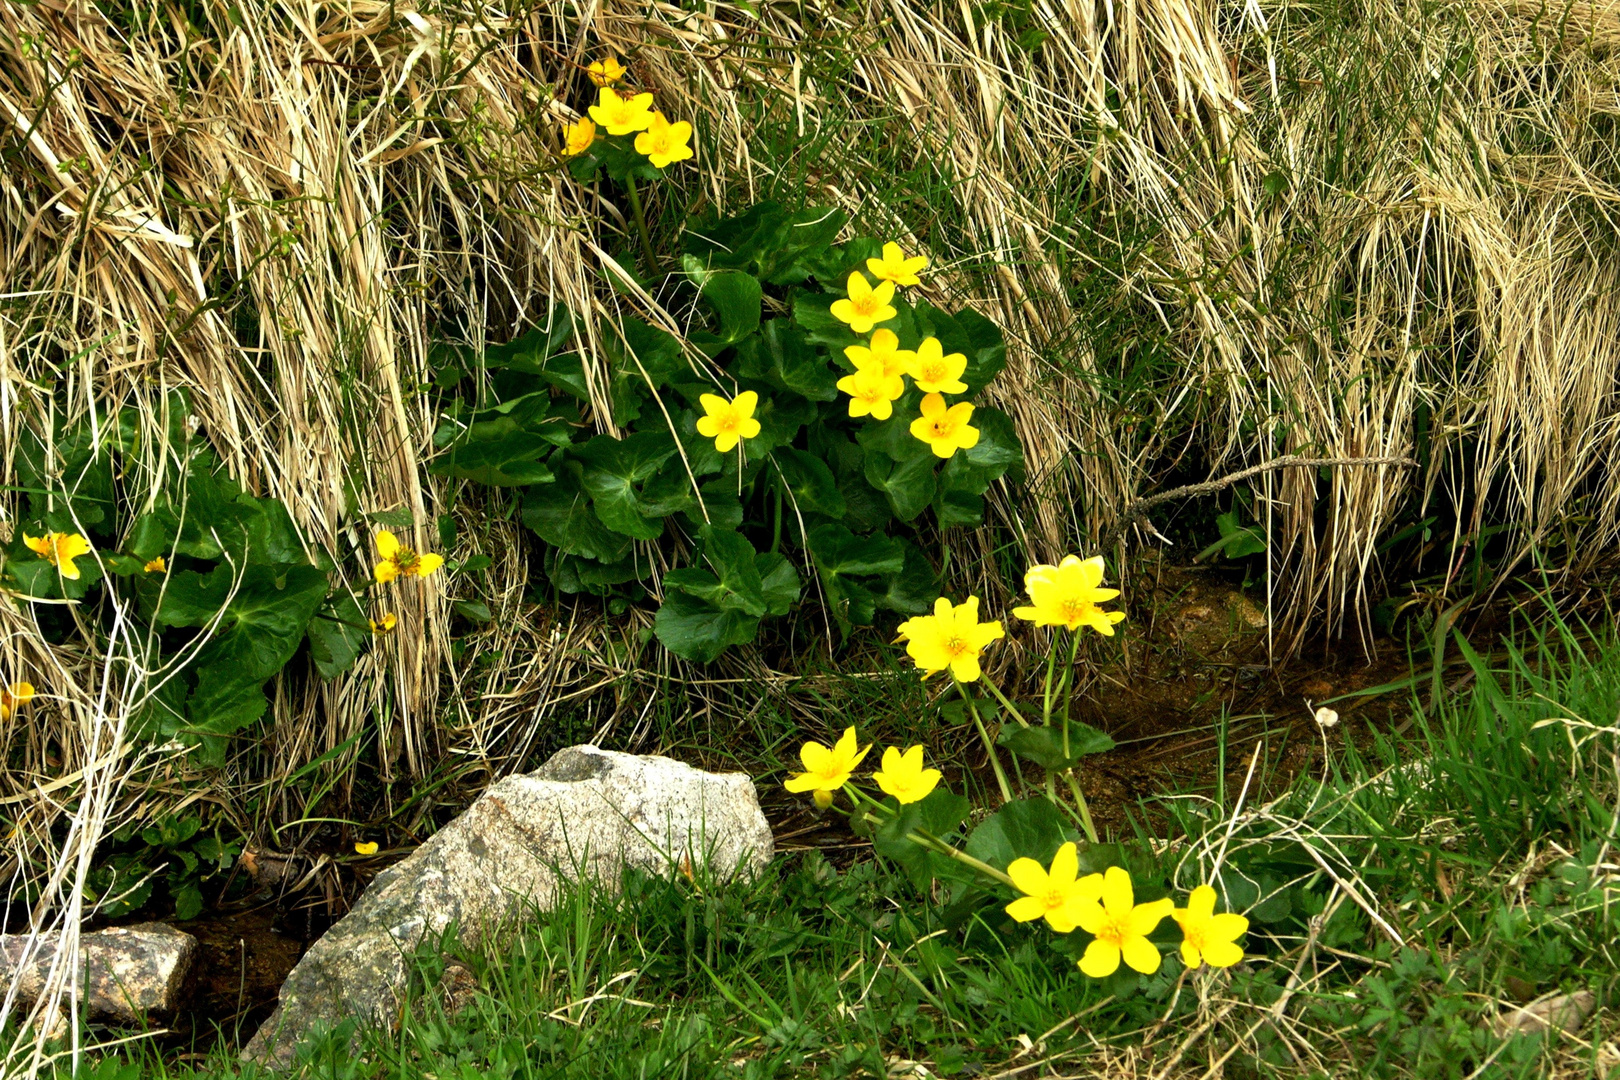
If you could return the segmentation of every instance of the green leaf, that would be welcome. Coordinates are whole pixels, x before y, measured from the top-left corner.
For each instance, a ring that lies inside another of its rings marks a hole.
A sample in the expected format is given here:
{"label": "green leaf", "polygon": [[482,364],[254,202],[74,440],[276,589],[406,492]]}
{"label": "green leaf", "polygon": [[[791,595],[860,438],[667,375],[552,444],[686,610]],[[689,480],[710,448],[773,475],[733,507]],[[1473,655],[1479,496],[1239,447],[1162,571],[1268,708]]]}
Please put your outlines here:
{"label": "green leaf", "polygon": [[780,553],[764,552],[757,555],[755,561],[768,614],[777,616],[786,615],[801,595],[801,584],[797,569]]}
{"label": "green leaf", "polygon": [[429,470],[432,474],[470,480],[492,486],[522,486],[552,481],[553,474],[539,459],[550,451],[555,443],[554,438],[531,429],[520,420],[509,415],[497,415],[489,419],[470,424],[433,463]]}
{"label": "green leaf", "polygon": [[824,354],[809,342],[803,330],[789,320],[777,318],[766,321],[759,335],[745,339],[736,346],[736,373],[739,378],[762,381],[777,389],[794,392],[811,401],[823,402],[834,401],[838,396],[836,384],[840,374],[827,364]]}
{"label": "green leaf", "polygon": [[778,480],[792,496],[791,504],[803,512],[819,513],[835,519],[843,518],[845,511],[845,503],[830,469],[822,460],[807,452],[789,447],[777,449],[773,456],[779,472]]}
{"label": "green leaf", "polygon": [[621,320],[622,340],[616,335],[609,335],[604,342],[613,374],[609,388],[615,422],[627,426],[640,418],[643,404],[673,377],[690,371],[678,339],[638,318],[626,317]]}
{"label": "green leaf", "polygon": [[889,574],[901,571],[904,566],[904,550],[898,540],[881,536],[858,537],[842,524],[833,523],[819,526],[808,534],[809,546],[817,567],[823,574],[844,576],[857,575]]}
{"label": "green leaf", "polygon": [[482,601],[462,600],[453,602],[454,611],[473,622],[484,624],[492,621],[494,617],[492,612],[488,605]]}
{"label": "green leaf", "polygon": [[1195,561],[1200,561],[1218,550],[1225,558],[1236,559],[1262,553],[1268,548],[1263,534],[1255,526],[1243,524],[1239,511],[1234,510],[1217,515],[1216,521],[1222,538],[1195,556]]}
{"label": "green leaf", "polygon": [[902,569],[887,576],[885,590],[875,598],[878,607],[905,615],[917,615],[926,613],[940,593],[940,584],[932,566],[923,551],[909,540],[899,539],[905,555]]}
{"label": "green leaf", "polygon": [[968,396],[975,395],[992,381],[1006,365],[1006,344],[1000,329],[994,322],[970,309],[959,311],[953,316],[921,300],[916,306],[917,317],[940,342],[945,353],[961,352],[968,362],[962,379],[968,386]]}
{"label": "green leaf", "polygon": [[678,590],[708,602],[720,610],[741,612],[756,618],[765,614],[768,608],[754,548],[742,535],[734,531],[710,529],[705,542],[705,560],[713,572],[694,567],[672,570],[664,576],[665,589]]}
{"label": "green leaf", "polygon": [[760,619],[735,610],[723,610],[705,600],[681,591],[672,589],[666,593],[664,602],[655,616],[654,631],[661,643],[671,652],[685,659],[701,662],[710,662],[729,646],[753,641]]}
{"label": "green leaf", "polygon": [[522,516],[525,524],[549,543],[565,552],[606,563],[616,563],[630,551],[631,539],[607,528],[592,509],[591,499],[581,480],[582,469],[578,462],[566,461],[556,471],[555,482],[528,487],[524,497]]}
{"label": "green leaf", "polygon": [[[759,435],[744,442],[749,462],[761,461],[778,448],[791,444],[806,425],[816,420],[816,407],[800,395],[790,392],[761,393],[760,403],[754,417],[762,425]],[[735,460],[734,456],[728,459],[728,466]]]}
{"label": "green leaf", "polygon": [[195,658],[196,688],[188,703],[186,731],[224,735],[239,730],[262,715],[267,703],[260,687],[284,667],[306,634],[308,624],[328,592],[326,574],[310,565],[281,567],[248,564],[237,579],[230,564],[222,564],[206,575],[188,571],[172,574],[155,617],[162,624],[175,627],[203,627],[218,619],[212,637]]}
{"label": "green leaf", "polygon": [[897,411],[889,420],[863,425],[857,434],[857,440],[864,451],[864,471],[868,483],[885,496],[895,517],[908,522],[914,520],[934,499],[936,491],[935,463],[939,460],[927,445],[910,433],[909,425],[914,416]]}
{"label": "green leaf", "polygon": [[683,269],[715,312],[719,325],[718,333],[710,344],[713,348],[712,355],[752,334],[760,327],[762,292],[759,280],[751,275],[735,269],[707,269],[696,256],[688,254],[682,258]]}
{"label": "green leaf", "polygon": [[1002,871],[1016,858],[1029,857],[1046,866],[1063,843],[1078,839],[1062,811],[1046,798],[1039,796],[1005,805],[978,825],[969,836],[964,846],[966,853]]}
{"label": "green leaf", "polygon": [[621,440],[607,435],[597,435],[576,452],[584,464],[582,483],[592,497],[594,510],[601,522],[613,530],[638,539],[649,540],[662,535],[662,522],[643,514],[636,485],[653,476],[676,452],[676,445],[666,430],[649,430],[632,434]]}
{"label": "green leaf", "polygon": [[812,344],[826,346],[834,356],[841,356],[845,347],[861,343],[863,339],[852,331],[848,325],[837,318],[830,311],[831,303],[840,298],[837,294],[798,292],[793,297],[793,321],[803,331],[805,340]]}
{"label": "green leaf", "polygon": [[180,921],[195,919],[204,909],[204,899],[199,884],[194,880],[190,880],[173,892],[175,918]]}
{"label": "green leaf", "polygon": [[545,574],[560,591],[571,594],[586,593],[597,596],[607,596],[619,591],[616,587],[640,580],[652,574],[652,565],[636,558],[633,551],[629,557],[616,562],[604,563],[551,549],[546,555]]}
{"label": "green leaf", "polygon": [[993,482],[1014,467],[1023,468],[1022,447],[1016,436],[1011,418],[999,410],[986,407],[975,409],[972,422],[980,431],[980,440],[973,448],[957,451],[940,470],[935,505],[936,515],[941,526],[957,525],[975,527],[983,522],[983,494]]}
{"label": "green leaf", "polygon": [[[572,338],[574,333],[573,319],[566,305],[556,303],[549,309],[547,325],[534,327],[509,343],[487,346],[480,363],[487,369],[510,369],[530,374],[544,374],[549,364]],[[588,396],[581,385],[579,396]],[[569,391],[572,387],[558,383],[564,389]]]}
{"label": "green leaf", "polygon": [[321,679],[331,680],[351,669],[370,635],[368,620],[353,592],[340,586],[310,621],[306,632],[310,645],[310,651]]}
{"label": "green leaf", "polygon": [[789,211],[776,202],[762,202],[729,219],[701,223],[687,230],[683,247],[699,266],[714,268],[726,267],[755,272],[757,276],[773,285],[790,285],[803,281],[810,273],[809,267],[821,260],[847,220],[842,211],[807,208]]}
{"label": "green leaf", "polygon": [[1114,740],[1105,733],[1089,725],[1071,720],[1069,727],[1069,753],[1064,755],[1062,732],[1056,721],[1052,727],[1034,727],[1024,728],[1013,725],[1003,726],[996,743],[1023,758],[1052,771],[1059,771],[1078,763],[1083,757],[1112,750],[1115,745]]}
{"label": "green leaf", "polygon": [[961,822],[965,820],[971,808],[966,799],[942,787],[936,787],[928,796],[918,802],[902,806],[890,802],[897,812],[878,827],[872,835],[873,848],[882,856],[900,865],[916,888],[925,892],[933,879],[940,877],[971,878],[972,871],[965,872],[960,863],[907,839],[907,834],[921,830],[936,838],[950,842]]}

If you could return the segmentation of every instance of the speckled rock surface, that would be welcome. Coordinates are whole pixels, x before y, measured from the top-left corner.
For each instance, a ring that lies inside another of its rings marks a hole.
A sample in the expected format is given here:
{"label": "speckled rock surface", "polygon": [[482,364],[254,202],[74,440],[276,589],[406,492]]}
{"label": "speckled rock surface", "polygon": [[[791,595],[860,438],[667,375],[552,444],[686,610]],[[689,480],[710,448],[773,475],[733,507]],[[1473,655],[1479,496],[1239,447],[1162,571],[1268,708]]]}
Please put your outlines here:
{"label": "speckled rock surface", "polygon": [[[197,941],[190,935],[166,925],[153,923],[104,930],[79,936],[80,959],[83,984],[82,1006],[90,1020],[136,1026],[151,1016],[171,1016],[181,1003],[198,950]],[[19,1003],[29,1004],[38,998],[60,946],[58,933],[50,933],[19,971],[18,965],[26,950],[26,935],[0,935],[0,987],[16,979]]]}
{"label": "speckled rock surface", "polygon": [[348,915],[310,948],[282,986],[277,1009],[244,1049],[244,1058],[276,1066],[291,1064],[297,1044],[316,1028],[332,1026],[351,1016],[385,1025],[397,1022],[411,954],[423,939],[440,935],[454,923],[465,938],[530,906],[547,909],[564,883],[584,877],[612,889],[626,866],[661,875],[685,862],[704,867],[717,879],[761,869],[772,858],[773,842],[750,778],[742,773],[711,774],[665,757],[621,754],[586,745],[561,750],[535,772],[498,781],[465,812],[402,861],[380,874]]}

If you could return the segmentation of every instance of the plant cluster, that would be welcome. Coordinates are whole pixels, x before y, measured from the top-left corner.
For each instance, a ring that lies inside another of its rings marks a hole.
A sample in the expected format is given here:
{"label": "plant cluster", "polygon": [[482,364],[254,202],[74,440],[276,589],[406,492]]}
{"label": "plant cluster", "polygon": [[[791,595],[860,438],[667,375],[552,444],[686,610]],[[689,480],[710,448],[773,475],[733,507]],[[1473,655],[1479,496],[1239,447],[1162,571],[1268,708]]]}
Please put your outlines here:
{"label": "plant cluster", "polygon": [[[763,618],[785,615],[802,602],[806,573],[839,629],[870,624],[879,610],[919,615],[939,589],[935,571],[916,541],[928,515],[937,528],[979,525],[989,485],[1022,466],[1022,451],[1008,415],[974,400],[1005,365],[1005,344],[996,325],[969,309],[950,313],[903,291],[920,286],[928,261],[893,242],[860,237],[839,243],[847,219],[842,212],[762,203],[734,217],[694,222],[685,231],[674,285],[691,318],[682,335],[629,315],[608,331],[606,390],[586,372],[569,313],[554,308],[547,325],[479,355],[450,347],[436,381],[452,394],[435,440],[442,450],[432,469],[442,475],[522,490],[522,520],[548,544],[545,572],[559,591],[634,598],[651,586],[660,561],[650,545],[662,539],[694,560],[662,575],[655,632],[667,649],[689,660],[710,661],[730,646],[754,641]],[[566,133],[571,173],[582,181],[611,180],[624,185],[639,227],[644,224],[637,181],[657,180],[675,156],[649,133],[668,129],[685,149],[691,129],[662,120],[648,91],[625,96],[612,87],[624,76],[616,61],[602,61],[597,104]],[[643,250],[649,270],[657,265],[643,228]],[[609,416],[591,412],[605,398]]]}

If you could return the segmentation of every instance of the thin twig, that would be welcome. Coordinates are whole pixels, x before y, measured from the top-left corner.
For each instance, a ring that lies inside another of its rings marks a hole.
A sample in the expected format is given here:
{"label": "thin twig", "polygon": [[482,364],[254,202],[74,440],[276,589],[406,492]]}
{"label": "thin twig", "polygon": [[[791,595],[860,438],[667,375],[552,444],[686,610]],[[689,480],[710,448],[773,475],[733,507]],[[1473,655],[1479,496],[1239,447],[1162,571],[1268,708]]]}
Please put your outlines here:
{"label": "thin twig", "polygon": [[1352,458],[1308,458],[1297,455],[1286,455],[1232,473],[1216,479],[1182,486],[1135,500],[1127,506],[1104,534],[1100,546],[1103,551],[1110,549],[1129,525],[1155,506],[1177,499],[1210,494],[1265,472],[1294,467],[1385,466],[1419,467],[1419,463],[1413,459],[1404,457]]}

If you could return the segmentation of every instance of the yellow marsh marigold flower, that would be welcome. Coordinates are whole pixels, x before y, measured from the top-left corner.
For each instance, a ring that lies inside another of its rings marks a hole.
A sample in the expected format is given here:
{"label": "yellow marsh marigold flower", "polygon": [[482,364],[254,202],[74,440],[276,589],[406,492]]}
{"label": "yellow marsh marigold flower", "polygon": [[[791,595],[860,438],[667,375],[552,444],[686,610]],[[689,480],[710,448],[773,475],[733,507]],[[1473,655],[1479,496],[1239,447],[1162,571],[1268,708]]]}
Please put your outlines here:
{"label": "yellow marsh marigold flower", "polygon": [[425,578],[443,564],[443,557],[432,553],[418,553],[402,545],[392,532],[386,529],[379,529],[375,535],[374,542],[380,560],[374,568],[375,581],[386,584],[398,577],[410,577]]}
{"label": "yellow marsh marigold flower", "polygon": [[590,64],[587,70],[588,77],[593,84],[599,87],[605,87],[619,82],[628,71],[616,57],[610,55],[603,60],[596,61]]}
{"label": "yellow marsh marigold flower", "polygon": [[1170,914],[1180,926],[1184,937],[1180,953],[1188,969],[1197,969],[1201,962],[1217,967],[1229,967],[1243,959],[1243,950],[1235,941],[1247,931],[1249,923],[1246,917],[1232,913],[1213,913],[1217,897],[1215,889],[1209,885],[1200,885],[1190,893],[1187,909],[1174,909]]}
{"label": "yellow marsh marigold flower", "polygon": [[63,533],[54,531],[37,538],[24,534],[25,545],[59,570],[62,577],[71,580],[78,580],[81,575],[74,560],[91,552],[92,548],[86,538],[77,533]]}
{"label": "yellow marsh marigold flower", "polygon": [[877,278],[902,286],[912,286],[921,283],[917,272],[925,268],[930,260],[925,256],[906,257],[898,243],[890,242],[884,245],[881,258],[868,258],[867,269]]}
{"label": "yellow marsh marigold flower", "polygon": [[654,112],[650,123],[646,129],[635,137],[634,146],[637,152],[643,154],[657,168],[662,169],[674,162],[688,159],[694,156],[694,152],[688,144],[693,132],[691,124],[682,121],[671,124],[660,112]]}
{"label": "yellow marsh marigold flower", "polygon": [[907,373],[911,375],[917,387],[927,393],[961,394],[967,391],[967,386],[961,379],[967,364],[965,355],[960,353],[943,354],[941,342],[931,335],[920,344],[907,367]]}
{"label": "yellow marsh marigold flower", "polygon": [[562,155],[569,157],[577,156],[590,148],[596,140],[597,128],[595,123],[587,117],[582,117],[564,128],[565,144]]}
{"label": "yellow marsh marigold flower", "polygon": [[753,418],[759,395],[753,391],[744,391],[731,400],[712,394],[702,394],[699,401],[707,414],[696,421],[697,431],[703,436],[714,439],[717,451],[724,453],[731,451],[741,440],[757,437],[761,430],[761,424]]}
{"label": "yellow marsh marigold flower", "polygon": [[921,402],[921,417],[911,422],[909,430],[913,436],[926,443],[937,457],[948,459],[959,449],[967,449],[977,445],[980,431],[969,424],[974,408],[971,403],[961,402],[947,408],[942,396],[937,393],[928,393]]}
{"label": "yellow marsh marigold flower", "polygon": [[905,641],[907,654],[924,673],[924,678],[937,672],[949,669],[955,678],[963,682],[976,681],[980,676],[979,654],[991,643],[1005,636],[1001,623],[997,621],[978,622],[978,598],[970,596],[964,604],[953,606],[947,597],[937,598],[933,615],[914,617],[899,625],[900,640]]}
{"label": "yellow marsh marigold flower", "polygon": [[823,809],[830,806],[834,793],[848,781],[853,771],[871,748],[857,749],[856,729],[851,725],[831,748],[814,741],[808,741],[801,748],[800,757],[806,771],[790,778],[785,783],[786,790],[794,793],[813,792],[816,804]]}
{"label": "yellow marsh marigold flower", "polygon": [[894,282],[882,281],[874,288],[859,271],[852,271],[847,280],[847,298],[836,300],[829,306],[832,316],[849,325],[854,333],[863,334],[872,330],[875,325],[895,317],[898,313],[891,303],[895,290]]}
{"label": "yellow marsh marigold flower", "polygon": [[9,720],[21,707],[29,702],[35,694],[35,689],[32,684],[25,681],[18,681],[0,690],[0,721]]}
{"label": "yellow marsh marigold flower", "polygon": [[1110,867],[1104,875],[1099,900],[1080,905],[1078,926],[1095,937],[1077,965],[1083,973],[1094,978],[1103,978],[1115,973],[1122,959],[1129,967],[1145,975],[1157,972],[1161,962],[1161,955],[1147,937],[1173,909],[1173,901],[1168,898],[1141,905],[1136,905],[1129,873],[1121,867]]}
{"label": "yellow marsh marigold flower", "polygon": [[1066,934],[1076,929],[1083,905],[1096,903],[1101,894],[1104,879],[1100,873],[1077,879],[1079,865],[1076,845],[1071,842],[1062,845],[1055,854],[1049,871],[1033,858],[1019,858],[1008,866],[1007,873],[1017,888],[1026,895],[1007,905],[1006,913],[1020,923],[1044,918],[1053,931]]}
{"label": "yellow marsh marigold flower", "polygon": [[924,749],[919,744],[901,752],[892,746],[885,749],[879,771],[872,776],[883,792],[894,797],[903,805],[918,802],[934,790],[942,776],[940,770],[924,767]]}
{"label": "yellow marsh marigold flower", "polygon": [[1032,567],[1026,572],[1025,585],[1033,605],[1014,608],[1013,615],[1043,626],[1063,626],[1074,632],[1083,626],[1090,626],[1105,636],[1113,636],[1113,625],[1125,619],[1125,612],[1103,612],[1097,605],[1120,595],[1117,589],[1099,587],[1104,575],[1104,559],[1099,556],[1084,560],[1069,554],[1056,566],[1041,564]]}
{"label": "yellow marsh marigold flower", "polygon": [[165,573],[167,569],[165,557],[159,556],[144,564],[143,569],[144,573]]}
{"label": "yellow marsh marigold flower", "polygon": [[397,624],[397,615],[393,612],[389,612],[382,615],[380,619],[369,619],[371,629],[374,634],[381,635],[392,632]]}
{"label": "yellow marsh marigold flower", "polygon": [[603,86],[599,93],[599,103],[590,107],[588,111],[590,118],[604,127],[609,135],[623,135],[645,130],[653,120],[650,111],[653,100],[652,93],[641,93],[629,98],[621,98],[611,87]]}
{"label": "yellow marsh marigold flower", "polygon": [[357,854],[364,856],[374,855],[379,851],[379,845],[375,842],[355,842],[354,849]]}
{"label": "yellow marsh marigold flower", "polygon": [[868,346],[855,345],[847,346],[844,351],[846,356],[855,366],[857,373],[869,373],[883,379],[891,400],[899,398],[904,392],[904,382],[903,378],[916,354],[909,350],[898,349],[899,339],[894,332],[885,328],[874,331]]}
{"label": "yellow marsh marigold flower", "polygon": [[891,395],[889,381],[872,371],[864,370],[840,379],[837,383],[837,389],[850,395],[848,414],[851,418],[869,415],[878,420],[887,420],[892,415],[894,398],[900,395]]}

